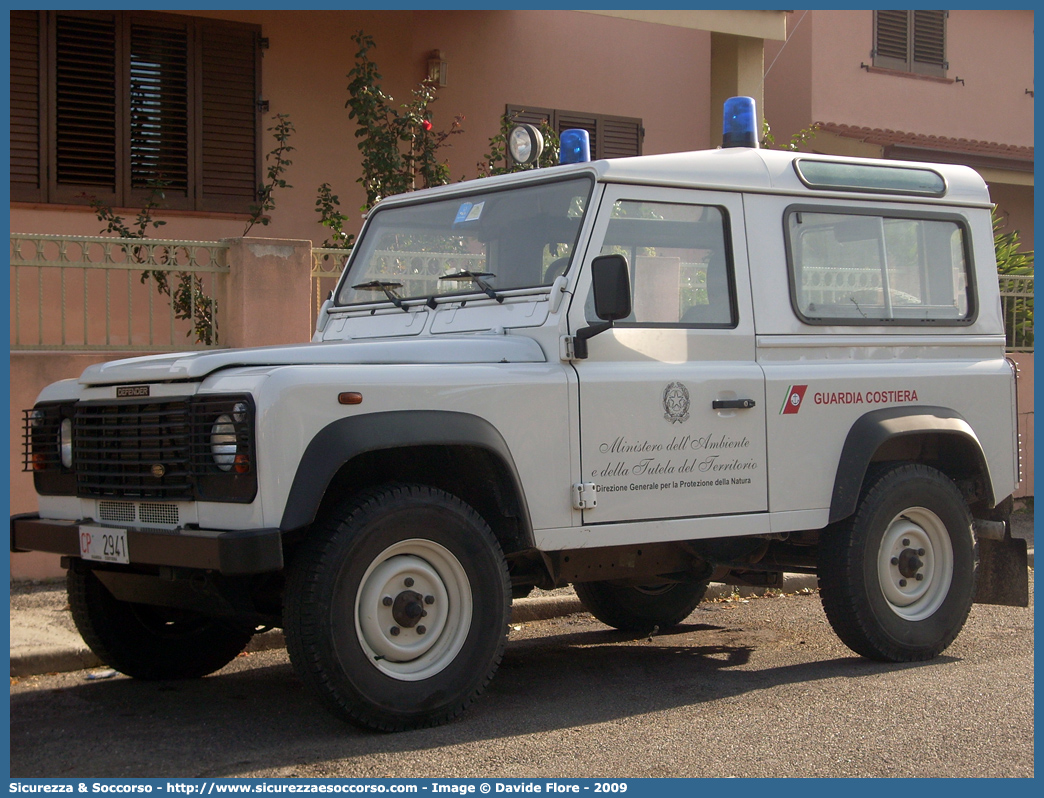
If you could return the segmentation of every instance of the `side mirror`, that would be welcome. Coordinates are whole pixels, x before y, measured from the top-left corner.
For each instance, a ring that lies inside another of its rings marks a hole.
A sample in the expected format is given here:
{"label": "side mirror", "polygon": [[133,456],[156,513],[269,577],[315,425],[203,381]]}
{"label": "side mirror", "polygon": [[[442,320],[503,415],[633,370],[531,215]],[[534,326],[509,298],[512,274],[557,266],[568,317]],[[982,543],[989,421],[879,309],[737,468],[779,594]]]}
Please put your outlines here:
{"label": "side mirror", "polygon": [[629,267],[624,255],[614,254],[595,257],[591,263],[595,311],[600,319],[611,322],[629,316],[631,312],[631,296],[629,280]]}
{"label": "side mirror", "polygon": [[596,315],[604,321],[577,330],[573,342],[573,354],[576,359],[586,359],[588,355],[587,340],[611,328],[614,321],[627,317],[631,312],[631,295],[628,263],[624,256],[616,254],[599,256],[592,260],[592,286]]}

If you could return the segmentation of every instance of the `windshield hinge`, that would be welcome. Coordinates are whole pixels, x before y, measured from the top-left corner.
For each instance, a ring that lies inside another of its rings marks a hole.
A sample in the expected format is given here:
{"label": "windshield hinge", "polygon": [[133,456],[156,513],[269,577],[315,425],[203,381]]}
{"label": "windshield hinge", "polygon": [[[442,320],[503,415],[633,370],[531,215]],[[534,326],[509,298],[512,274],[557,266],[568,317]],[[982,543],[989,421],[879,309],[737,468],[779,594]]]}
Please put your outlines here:
{"label": "windshield hinge", "polygon": [[574,336],[565,335],[560,337],[560,360],[569,361],[577,359],[574,350],[574,344],[575,340]]}
{"label": "windshield hinge", "polygon": [[597,499],[595,483],[576,483],[572,485],[573,497],[573,508],[580,510],[590,510],[597,506]]}

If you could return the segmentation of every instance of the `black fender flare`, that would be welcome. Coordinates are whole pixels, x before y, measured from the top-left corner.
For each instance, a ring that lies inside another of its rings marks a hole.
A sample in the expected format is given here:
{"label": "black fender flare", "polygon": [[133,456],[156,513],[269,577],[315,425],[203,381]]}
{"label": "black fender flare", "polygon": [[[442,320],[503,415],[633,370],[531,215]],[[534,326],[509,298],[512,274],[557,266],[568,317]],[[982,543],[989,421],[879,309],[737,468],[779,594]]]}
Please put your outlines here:
{"label": "black fender flare", "polygon": [[449,411],[420,410],[378,412],[338,419],[320,430],[310,441],[301,458],[287,498],[280,526],[284,532],[305,527],[313,522],[329,484],[341,468],[353,458],[366,452],[428,445],[473,446],[487,451],[500,462],[508,474],[519,503],[524,532],[529,541],[533,541],[533,530],[525,494],[509,447],[500,432],[487,420],[471,414]]}
{"label": "black fender flare", "polygon": [[844,444],[836,473],[830,508],[829,524],[851,516],[855,512],[862,485],[872,457],[883,444],[891,439],[927,433],[941,433],[958,437],[968,442],[978,457],[978,466],[984,476],[991,507],[994,502],[989,468],[979,440],[972,427],[962,415],[952,409],[934,406],[887,407],[868,412],[855,421],[850,429]]}

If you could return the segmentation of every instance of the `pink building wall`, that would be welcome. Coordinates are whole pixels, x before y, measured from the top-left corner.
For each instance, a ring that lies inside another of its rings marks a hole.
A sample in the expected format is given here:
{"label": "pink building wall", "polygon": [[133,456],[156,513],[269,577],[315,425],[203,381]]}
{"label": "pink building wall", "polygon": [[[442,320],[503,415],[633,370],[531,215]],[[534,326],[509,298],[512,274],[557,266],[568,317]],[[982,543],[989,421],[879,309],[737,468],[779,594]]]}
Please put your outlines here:
{"label": "pink building wall", "polygon": [[[765,43],[765,60],[768,71],[765,84],[766,116],[779,143],[817,121],[931,136],[995,143],[1013,148],[1034,146],[1034,98],[1025,91],[1034,89],[1034,16],[1032,10],[951,10],[946,25],[948,70],[946,79],[915,76],[860,66],[872,63],[873,10],[792,11],[788,24],[788,41]],[[995,172],[986,174],[992,197],[1011,229],[1019,230],[1025,250],[1034,248],[1032,175],[999,176]],[[814,138],[809,148],[816,150]]]}
{"label": "pink building wall", "polygon": [[[1033,88],[1033,11],[1000,11],[952,10],[947,23],[948,81],[864,70],[859,64],[870,64],[873,45],[873,10],[817,10],[812,12],[794,11],[788,24],[791,36],[780,56],[783,43],[766,41],[766,64],[779,57],[766,80],[766,111],[771,121],[780,118],[780,132],[792,133],[815,120],[1032,147],[1034,99],[1024,91]],[[951,81],[962,77],[964,84]]]}
{"label": "pink building wall", "polygon": [[[575,111],[641,118],[647,132],[643,151],[648,154],[709,147],[705,114],[709,103],[710,33],[568,11],[193,11],[192,15],[259,23],[271,43],[262,60],[262,97],[270,102],[270,114],[288,113],[296,129],[287,180],[293,187],[278,191],[269,227],[255,227],[250,234],[309,239],[319,243],[328,235],[314,209],[318,185],[329,181],[357,230],[364,194],[356,182],[360,162],[353,121],[348,119],[346,87],[356,48],[349,36],[362,28],[378,42],[371,55],[383,77],[383,87],[399,103],[409,100],[411,91],[425,76],[429,52],[442,49],[449,61],[449,82],[433,106],[436,128],[448,128],[456,113],[465,114],[464,133],[453,137],[447,150],[452,180],[477,178],[477,165],[498,127],[506,104],[525,104]],[[11,209],[11,231],[95,235],[101,227],[91,212],[82,206],[15,206]],[[173,212],[159,215],[168,223],[149,236],[175,239],[216,240],[243,234],[246,216]],[[265,132],[261,152],[272,150],[271,135]]]}

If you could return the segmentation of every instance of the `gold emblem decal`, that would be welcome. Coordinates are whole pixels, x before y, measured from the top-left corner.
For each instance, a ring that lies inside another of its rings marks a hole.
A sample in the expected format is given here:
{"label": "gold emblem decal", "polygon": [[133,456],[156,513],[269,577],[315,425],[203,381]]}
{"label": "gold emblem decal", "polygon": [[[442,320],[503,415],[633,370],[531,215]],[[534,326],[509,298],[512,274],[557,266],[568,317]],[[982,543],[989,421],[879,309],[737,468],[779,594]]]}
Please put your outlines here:
{"label": "gold emblem decal", "polygon": [[151,472],[154,477],[158,478],[162,478],[166,473],[166,469],[164,465],[160,464],[154,464],[151,468]]}

